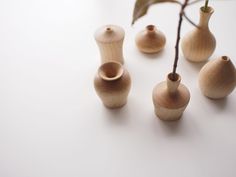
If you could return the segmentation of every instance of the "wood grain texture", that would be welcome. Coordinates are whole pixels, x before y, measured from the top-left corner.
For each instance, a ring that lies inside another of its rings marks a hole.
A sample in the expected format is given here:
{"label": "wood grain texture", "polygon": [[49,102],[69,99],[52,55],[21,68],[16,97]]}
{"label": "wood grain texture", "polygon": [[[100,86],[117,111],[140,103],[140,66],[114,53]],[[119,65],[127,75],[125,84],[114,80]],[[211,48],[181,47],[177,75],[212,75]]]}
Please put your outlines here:
{"label": "wood grain texture", "polygon": [[114,61],[118,62],[122,64],[124,63],[123,50],[123,43],[125,34],[124,30],[120,27],[115,25],[105,25],[107,26],[103,26],[96,31],[94,36],[100,51],[101,58],[101,62],[102,64],[110,61]]}
{"label": "wood grain texture", "polygon": [[164,34],[153,25],[148,25],[145,29],[141,31],[137,34],[135,39],[136,45],[141,52],[146,53],[157,53],[161,51],[164,47],[166,43],[166,38]]}
{"label": "wood grain texture", "polygon": [[162,120],[168,121],[172,121],[180,119],[182,114],[186,108],[189,102],[190,98],[190,93],[186,87],[182,84],[180,83],[181,79],[182,78],[178,75],[177,81],[173,81],[169,78],[171,78],[171,74],[169,74],[166,81],[157,84],[153,90],[153,102],[156,116]]}
{"label": "wood grain texture", "polygon": [[216,47],[216,40],[214,36],[209,29],[209,26],[208,26],[210,18],[214,11],[213,7],[208,7],[208,10],[206,11],[203,10],[203,6],[200,9],[200,18],[199,25],[198,23],[199,28],[196,28],[188,33],[183,37],[181,45],[184,57],[188,60],[192,62],[202,62],[207,60],[213,53]]}
{"label": "wood grain texture", "polygon": [[199,74],[199,86],[203,94],[208,97],[212,99],[220,99],[225,97],[229,95],[234,89],[236,85],[236,72],[235,67],[231,61],[228,56],[224,56],[217,59],[211,61],[206,64],[201,70]]}
{"label": "wood grain texture", "polygon": [[119,108],[125,105],[127,101],[127,99],[131,86],[131,80],[130,76],[128,72],[120,63],[111,61],[112,62],[103,63],[105,64],[101,65],[94,79],[94,86],[97,93],[100,98],[105,106],[109,108]]}

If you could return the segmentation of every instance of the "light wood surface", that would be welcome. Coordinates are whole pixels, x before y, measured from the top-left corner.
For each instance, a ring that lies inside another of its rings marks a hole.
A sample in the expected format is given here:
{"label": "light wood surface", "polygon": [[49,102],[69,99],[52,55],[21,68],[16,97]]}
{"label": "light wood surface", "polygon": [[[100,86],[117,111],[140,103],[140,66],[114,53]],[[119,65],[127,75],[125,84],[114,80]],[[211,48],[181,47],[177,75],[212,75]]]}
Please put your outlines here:
{"label": "light wood surface", "polygon": [[[191,99],[180,120],[173,122],[165,122],[155,116],[152,98],[152,89],[158,83],[165,80],[166,76],[172,67],[174,56],[174,46],[176,38],[176,28],[179,10],[178,5],[170,4],[162,4],[153,6],[149,11],[147,16],[142,18],[132,27],[131,23],[134,0],[88,0],[84,1],[76,0],[0,0],[0,7],[0,82],[0,177],[173,177],[235,177],[236,152],[236,117],[236,90],[225,99],[213,101],[202,95],[198,85],[198,76],[201,64],[191,64],[180,55],[178,71],[181,76],[181,83],[185,84],[191,92]],[[123,48],[125,65],[129,72],[132,80],[131,88],[126,105],[120,109],[107,109],[97,95],[93,85],[93,79],[101,63],[99,50],[93,35],[97,28],[108,23],[117,24],[126,30]],[[211,58],[214,59],[223,55],[228,55],[236,67],[235,32],[236,0],[209,0],[210,4],[215,10],[210,22],[210,27],[218,42],[217,49]],[[137,50],[135,43],[135,35],[147,25],[152,23],[165,33],[167,40],[164,50],[156,55],[145,55]],[[195,23],[198,19],[199,8],[202,2],[189,6],[186,13]],[[184,20],[182,31],[183,35],[194,28]]]}
{"label": "light wood surface", "polygon": [[187,88],[183,84],[179,83],[181,82],[181,78],[178,74],[178,77],[176,81],[173,81],[169,78],[171,78],[171,74],[167,75],[167,80],[156,85],[154,89],[153,90],[153,102],[156,116],[162,120],[168,121],[172,121],[180,119],[182,114],[187,106],[189,102],[190,98],[190,93]]}
{"label": "light wood surface", "polygon": [[95,33],[95,39],[99,48],[101,57],[101,63],[105,63],[110,61],[114,61],[124,64],[123,49],[123,43],[125,34],[124,30],[120,27],[115,25],[107,25],[100,27]]}
{"label": "light wood surface", "polygon": [[236,85],[236,71],[234,66],[229,57],[225,56],[223,56],[219,58],[211,61],[206,64],[201,70],[199,76],[199,85],[201,90],[204,95],[210,98],[215,99],[220,99],[225,97],[229,95],[234,89]]}
{"label": "light wood surface", "polygon": [[213,53],[216,47],[216,40],[214,36],[209,29],[208,25],[210,18],[214,11],[213,7],[208,7],[208,11],[203,11],[203,7],[201,7],[200,10],[200,20],[198,26],[200,27],[194,29],[188,33],[183,37],[181,45],[184,56],[186,59],[192,62],[202,62],[207,60]]}
{"label": "light wood surface", "polygon": [[131,85],[131,80],[130,76],[128,72],[120,63],[115,62],[111,61],[113,62],[107,62],[100,66],[94,80],[94,86],[96,91],[98,95],[101,99],[104,105],[109,108],[119,108],[125,105],[126,104]]}

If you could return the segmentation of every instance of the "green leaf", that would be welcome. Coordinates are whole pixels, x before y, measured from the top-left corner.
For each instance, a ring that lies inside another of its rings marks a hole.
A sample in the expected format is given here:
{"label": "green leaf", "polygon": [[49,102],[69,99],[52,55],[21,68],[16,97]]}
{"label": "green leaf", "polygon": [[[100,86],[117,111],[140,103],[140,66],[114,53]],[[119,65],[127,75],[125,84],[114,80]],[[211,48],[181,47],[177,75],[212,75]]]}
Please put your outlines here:
{"label": "green leaf", "polygon": [[179,1],[175,0],[136,0],[134,9],[133,13],[133,17],[132,24],[134,24],[138,19],[146,14],[150,6],[154,4],[168,2],[174,3],[181,4]]}

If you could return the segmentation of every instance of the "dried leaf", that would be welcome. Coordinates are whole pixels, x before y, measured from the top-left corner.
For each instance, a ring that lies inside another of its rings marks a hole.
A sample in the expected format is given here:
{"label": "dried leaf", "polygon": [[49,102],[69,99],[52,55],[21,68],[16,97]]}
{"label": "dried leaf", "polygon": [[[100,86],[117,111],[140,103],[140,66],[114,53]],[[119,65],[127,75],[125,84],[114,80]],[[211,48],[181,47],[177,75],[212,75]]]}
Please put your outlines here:
{"label": "dried leaf", "polygon": [[146,14],[150,6],[154,4],[168,2],[174,3],[181,4],[179,1],[175,0],[136,0],[136,1],[133,13],[133,17],[132,24],[134,24],[137,19],[138,21],[138,19]]}

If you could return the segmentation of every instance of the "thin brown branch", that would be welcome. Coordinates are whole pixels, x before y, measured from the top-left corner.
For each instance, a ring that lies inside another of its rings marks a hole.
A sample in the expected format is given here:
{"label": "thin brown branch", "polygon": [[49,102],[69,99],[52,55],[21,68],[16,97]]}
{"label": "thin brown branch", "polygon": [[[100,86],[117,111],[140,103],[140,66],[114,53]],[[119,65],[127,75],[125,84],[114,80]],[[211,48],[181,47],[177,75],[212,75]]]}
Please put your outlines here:
{"label": "thin brown branch", "polygon": [[181,29],[183,18],[184,11],[186,7],[188,4],[189,0],[185,0],[183,5],[181,7],[179,15],[179,19],[177,31],[177,36],[175,48],[175,58],[173,68],[172,74],[173,72],[173,78],[171,79],[176,80],[177,76],[176,77],[176,72],[179,56],[179,45],[180,39]]}
{"label": "thin brown branch", "polygon": [[209,0],[205,0],[205,3],[204,10],[207,11],[208,7]]}
{"label": "thin brown branch", "polygon": [[[195,4],[199,2],[203,1],[205,0],[195,0],[190,2],[189,1],[188,6],[191,5]],[[214,0],[217,1],[226,1],[224,0]],[[234,0],[226,0],[229,1],[236,1]],[[206,2],[205,1],[205,3],[206,3]]]}
{"label": "thin brown branch", "polygon": [[188,22],[197,28],[200,28],[197,24],[192,21],[186,14],[187,13],[183,13],[183,15]]}
{"label": "thin brown branch", "polygon": [[180,1],[176,0],[174,1],[173,2],[182,6],[183,5]]}
{"label": "thin brown branch", "polygon": [[202,0],[195,0],[193,1],[188,3],[188,5],[192,5],[197,3],[201,1],[204,1]]}

